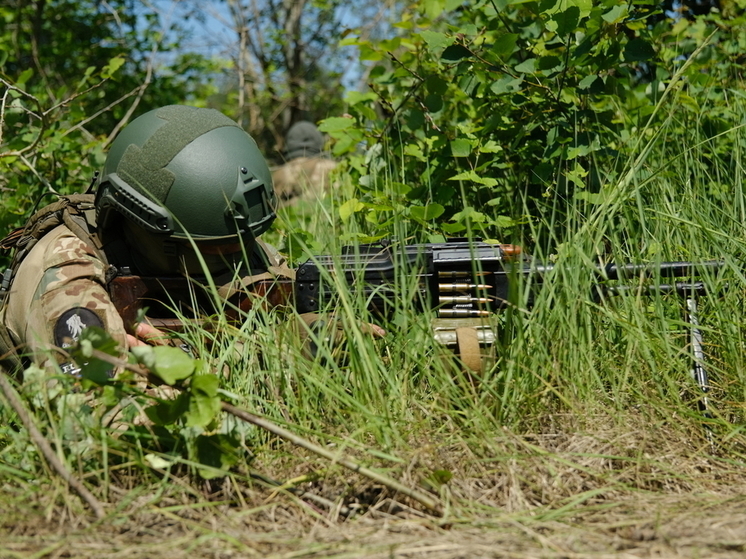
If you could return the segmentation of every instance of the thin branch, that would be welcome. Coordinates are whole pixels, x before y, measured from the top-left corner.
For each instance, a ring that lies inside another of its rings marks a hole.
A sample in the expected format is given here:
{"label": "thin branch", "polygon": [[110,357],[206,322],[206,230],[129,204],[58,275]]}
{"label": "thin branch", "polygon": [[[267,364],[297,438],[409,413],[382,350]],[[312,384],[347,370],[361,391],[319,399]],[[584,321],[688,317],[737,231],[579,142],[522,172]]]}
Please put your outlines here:
{"label": "thin branch", "polygon": [[42,184],[46,187],[48,191],[56,194],[60,194],[54,188],[49,181],[38,172],[34,164],[30,161],[23,155],[19,153],[17,155],[21,160],[29,169]]}
{"label": "thin branch", "polygon": [[53,111],[70,103],[76,99],[100,87],[109,80],[106,78],[99,82],[80,92],[78,92],[54,105],[50,108],[45,111],[41,114],[45,117]]}
{"label": "thin branch", "polygon": [[410,497],[437,514],[442,514],[442,506],[438,499],[412,488],[408,487],[393,479],[370,469],[343,455],[332,452],[301,437],[279,426],[268,420],[236,407],[226,402],[222,402],[222,409],[237,418],[262,428],[269,432],[278,436],[329,460],[333,463],[337,463],[374,481]]}
{"label": "thin branch", "polygon": [[39,133],[32,143],[24,148],[23,149],[0,153],[0,158],[10,156],[18,156],[34,149],[40,142],[44,131],[46,127],[46,121],[42,109],[42,105],[39,99],[31,94],[6,81],[6,80],[0,77],[0,83],[4,84],[8,89],[16,91],[32,100],[37,106],[38,114],[25,108],[24,111],[30,115],[38,119],[41,123],[41,125]]}
{"label": "thin branch", "polygon": [[140,90],[141,86],[139,86],[108,105],[87,118],[68,129],[62,134],[63,137],[80,128],[83,128],[87,124],[102,114],[109,111],[115,106],[134,95]]}
{"label": "thin branch", "polygon": [[123,117],[107,137],[103,144],[103,148],[109,146],[119,132],[129,121],[143,97],[146,90],[152,80],[153,69],[155,56],[158,51],[158,42],[152,48],[150,57],[148,60],[145,79],[136,91],[137,91],[137,97]]}
{"label": "thin branch", "polygon": [[2,98],[0,102],[0,146],[2,146],[3,140],[3,132],[5,121],[5,112],[7,104],[7,99],[10,93],[10,89],[6,89],[3,93]]}

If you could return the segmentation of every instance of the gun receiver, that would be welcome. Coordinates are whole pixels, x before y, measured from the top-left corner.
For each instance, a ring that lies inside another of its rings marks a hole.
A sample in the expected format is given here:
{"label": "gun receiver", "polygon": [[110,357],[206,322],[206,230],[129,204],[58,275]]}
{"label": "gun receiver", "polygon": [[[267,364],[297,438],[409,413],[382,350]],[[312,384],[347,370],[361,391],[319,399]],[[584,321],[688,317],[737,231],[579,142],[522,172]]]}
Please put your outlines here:
{"label": "gun receiver", "polygon": [[399,295],[392,290],[397,280],[416,271],[419,280],[416,297],[423,306],[436,309],[439,317],[470,318],[485,316],[503,306],[508,297],[504,263],[520,256],[520,248],[513,245],[498,245],[479,242],[458,241],[438,244],[409,245],[396,248],[385,245],[363,245],[354,250],[347,250],[337,257],[327,256],[316,257],[300,265],[296,273],[295,300],[299,312],[318,312],[336,291],[329,281],[335,275],[349,285],[363,284],[371,310],[385,315],[394,306]]}

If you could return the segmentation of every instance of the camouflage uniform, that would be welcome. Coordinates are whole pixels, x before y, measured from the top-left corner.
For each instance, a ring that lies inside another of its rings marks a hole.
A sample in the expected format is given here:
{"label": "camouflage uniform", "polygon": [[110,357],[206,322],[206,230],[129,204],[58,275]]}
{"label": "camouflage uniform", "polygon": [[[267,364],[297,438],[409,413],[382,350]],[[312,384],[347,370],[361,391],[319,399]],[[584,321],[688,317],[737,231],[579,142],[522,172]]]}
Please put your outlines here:
{"label": "camouflage uniform", "polygon": [[314,200],[322,197],[331,187],[329,174],[338,165],[335,161],[322,157],[301,157],[291,161],[280,167],[273,170],[272,177],[276,194],[280,205],[288,205],[300,200]]}
{"label": "camouflage uniform", "polygon": [[[72,366],[61,352],[55,351],[55,347],[66,348],[78,338],[82,329],[90,325],[104,328],[123,349],[127,348],[125,326],[106,288],[107,265],[96,255],[96,251],[63,224],[43,236],[20,263],[9,292],[6,305],[0,311],[0,325],[5,326],[11,344],[19,348],[19,353],[26,356],[39,365],[48,367],[55,361],[67,372],[72,372]],[[237,291],[256,281],[280,276],[292,279],[294,273],[287,265],[283,257],[271,246],[258,239],[249,261],[252,276],[241,278],[237,288],[232,281],[218,290],[227,299]],[[124,247],[119,246],[117,252],[127,252]]]}
{"label": "camouflage uniform", "polygon": [[6,327],[11,339],[19,348],[19,353],[29,356],[37,364],[49,366],[55,361],[65,370],[71,367],[62,353],[53,351],[53,347],[68,347],[86,326],[98,326],[104,328],[122,348],[126,348],[126,333],[123,323],[106,290],[106,265],[98,258],[94,250],[64,225],[60,225],[41,238],[21,263],[12,284],[7,303],[0,314],[0,322]]}

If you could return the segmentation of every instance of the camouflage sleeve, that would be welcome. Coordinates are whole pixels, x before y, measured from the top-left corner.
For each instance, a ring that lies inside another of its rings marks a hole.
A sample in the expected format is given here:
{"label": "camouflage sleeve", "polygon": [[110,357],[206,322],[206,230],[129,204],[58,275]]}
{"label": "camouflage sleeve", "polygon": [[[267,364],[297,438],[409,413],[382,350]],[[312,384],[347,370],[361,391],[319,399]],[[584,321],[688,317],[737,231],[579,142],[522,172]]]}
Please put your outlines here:
{"label": "camouflage sleeve", "polygon": [[[14,281],[14,292],[10,298],[9,313],[17,318],[21,310],[18,305],[25,305],[25,321],[15,320],[16,335],[21,343],[25,343],[27,353],[31,353],[35,362],[45,364],[52,354],[63,367],[69,366],[63,354],[49,350],[55,347],[70,347],[86,326],[97,326],[106,330],[122,348],[126,348],[126,334],[123,323],[110,299],[105,287],[105,265],[97,258],[93,249],[64,227],[60,230],[49,234],[38,243],[23,262]],[[16,303],[15,308],[11,308],[11,303]]]}

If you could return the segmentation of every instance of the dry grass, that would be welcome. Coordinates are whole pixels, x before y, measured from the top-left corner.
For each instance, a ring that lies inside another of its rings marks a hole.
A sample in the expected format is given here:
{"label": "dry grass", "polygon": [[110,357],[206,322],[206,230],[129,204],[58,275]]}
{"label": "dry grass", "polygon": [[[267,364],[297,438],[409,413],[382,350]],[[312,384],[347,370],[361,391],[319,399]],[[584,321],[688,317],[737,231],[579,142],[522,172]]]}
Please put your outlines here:
{"label": "dry grass", "polygon": [[[257,483],[240,483],[228,478],[218,483],[184,486],[188,480],[171,480],[156,486],[124,488],[124,483],[111,485],[107,520],[92,524],[90,514],[61,488],[47,484],[4,485],[0,498],[5,506],[0,525],[0,558],[62,557],[99,558],[190,558],[266,557],[277,558],[344,557],[453,559],[471,557],[742,557],[746,547],[746,502],[741,490],[746,482],[743,466],[705,452],[705,438],[670,425],[656,426],[629,413],[625,430],[601,416],[584,420],[585,427],[567,417],[555,418],[553,432],[519,436],[505,429],[480,445],[463,439],[441,444],[433,437],[413,446],[407,463],[394,466],[394,473],[411,484],[422,482],[423,472],[447,468],[454,477],[439,489],[442,497],[449,505],[444,518],[434,518],[385,490],[311,456],[265,453],[255,467],[288,479],[315,473],[321,477],[302,483],[300,487],[337,503],[330,511],[286,493],[277,493]],[[341,515],[343,505],[357,512],[350,517]]]}

